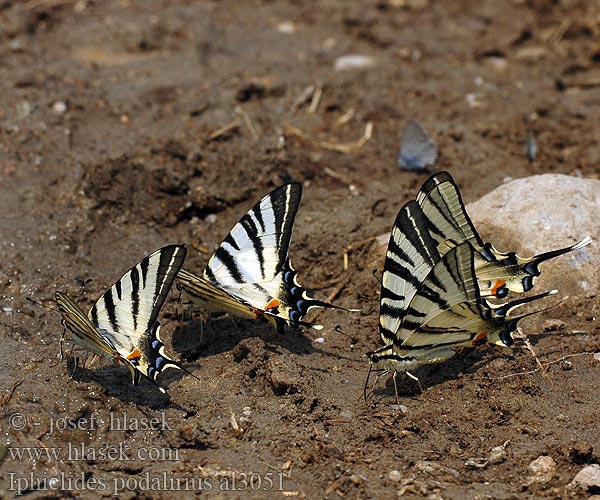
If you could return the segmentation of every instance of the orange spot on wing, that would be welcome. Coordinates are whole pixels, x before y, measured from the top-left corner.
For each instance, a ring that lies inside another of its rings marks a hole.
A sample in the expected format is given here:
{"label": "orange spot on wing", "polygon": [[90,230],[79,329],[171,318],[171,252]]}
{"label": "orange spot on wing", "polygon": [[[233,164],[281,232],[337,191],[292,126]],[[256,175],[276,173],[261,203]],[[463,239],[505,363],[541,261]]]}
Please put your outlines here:
{"label": "orange spot on wing", "polygon": [[273,298],[267,305],[265,308],[265,310],[274,309],[278,308],[281,303],[280,302],[277,298]]}
{"label": "orange spot on wing", "polygon": [[487,333],[483,332],[481,332],[476,335],[476,336],[472,341],[472,345],[476,346],[481,344],[481,343],[487,339]]}
{"label": "orange spot on wing", "polygon": [[501,280],[497,280],[493,287],[491,288],[491,292],[493,296],[497,295],[499,289],[505,285],[506,283],[505,281]]}
{"label": "orange spot on wing", "polygon": [[128,360],[135,360],[141,358],[141,353],[139,349],[137,348],[136,348],[125,358]]}

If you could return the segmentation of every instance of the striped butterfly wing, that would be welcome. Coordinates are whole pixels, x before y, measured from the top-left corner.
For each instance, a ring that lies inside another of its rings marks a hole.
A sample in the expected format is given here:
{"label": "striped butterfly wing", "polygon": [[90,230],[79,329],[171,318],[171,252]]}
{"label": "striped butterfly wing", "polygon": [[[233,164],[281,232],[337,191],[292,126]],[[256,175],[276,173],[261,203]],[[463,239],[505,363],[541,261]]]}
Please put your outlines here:
{"label": "striped butterfly wing", "polygon": [[397,334],[395,345],[405,348],[410,347],[431,347],[443,344],[460,345],[473,341],[481,331],[483,321],[480,297],[474,267],[474,249],[470,243],[464,242],[457,245],[448,245],[451,247],[433,267],[428,275],[422,282],[417,292],[411,301],[400,330]]}
{"label": "striped butterfly wing", "polygon": [[545,261],[583,247],[592,242],[589,237],[571,246],[536,255],[530,258],[521,258],[513,252],[505,253],[499,252],[489,243],[483,242],[467,213],[458,187],[449,173],[441,172],[427,180],[417,195],[417,201],[430,222],[427,227],[434,239],[440,244],[447,240],[453,240],[457,242],[468,241],[476,248],[475,267],[482,297],[506,297],[509,292],[522,293],[533,289],[535,279],[540,273],[538,265]]}
{"label": "striped butterfly wing", "polygon": [[95,354],[106,357],[107,359],[114,360],[118,359],[119,355],[114,346],[109,340],[100,335],[96,328],[74,301],[64,294],[60,292],[56,292],[55,296],[58,307],[63,319],[62,320],[63,324],[73,335],[75,342]]}
{"label": "striped butterfly wing", "polygon": [[435,265],[411,302],[395,343],[400,349],[434,347],[442,345],[476,345],[485,342],[508,346],[512,345],[513,340],[510,334],[515,330],[520,320],[539,311],[535,311],[518,316],[513,314],[516,309],[525,304],[556,294],[555,290],[495,305],[481,299],[475,268],[476,251],[468,241],[459,244],[449,241],[445,243],[449,249]]}
{"label": "striped butterfly wing", "polygon": [[106,291],[91,309],[88,315],[89,319],[103,337],[113,344],[120,356],[129,362],[128,366],[133,366],[132,372],[134,384],[138,382],[140,374],[155,382],[159,373],[168,367],[181,368],[179,364],[168,357],[164,351],[164,345],[160,338],[158,316],[176,276],[182,265],[186,255],[186,248],[182,245],[171,245],[159,249],[142,260]]}
{"label": "striped butterfly wing", "polygon": [[398,213],[391,233],[385,259],[380,298],[380,336],[384,342],[389,343],[395,341],[398,331],[408,312],[408,306],[435,264],[441,259],[437,243],[425,228],[428,221],[418,204],[414,201],[409,201]]}
{"label": "striped butterfly wing", "polygon": [[[298,284],[288,256],[294,221],[300,204],[303,186],[299,183],[290,183],[277,188],[260,200],[234,227],[209,261],[201,279],[185,271],[179,274],[178,283],[187,294],[198,302],[211,301],[223,310],[229,310],[242,316],[263,315],[276,324],[281,331],[284,323],[296,326],[303,323],[299,320],[313,307],[334,307],[328,304],[311,298],[309,292]],[[237,303],[232,303],[231,298],[235,299]]]}

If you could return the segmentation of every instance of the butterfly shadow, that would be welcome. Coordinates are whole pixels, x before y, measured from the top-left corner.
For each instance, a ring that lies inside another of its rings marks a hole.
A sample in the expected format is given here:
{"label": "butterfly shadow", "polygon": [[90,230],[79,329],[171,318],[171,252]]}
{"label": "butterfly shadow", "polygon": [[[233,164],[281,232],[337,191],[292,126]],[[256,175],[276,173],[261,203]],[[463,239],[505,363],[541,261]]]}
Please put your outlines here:
{"label": "butterfly shadow", "polygon": [[[105,388],[108,396],[114,397],[126,404],[135,404],[153,410],[159,410],[170,408],[186,411],[188,410],[171,401],[168,393],[164,393],[154,384],[142,377],[138,385],[134,386],[131,381],[131,377],[129,371],[121,367],[108,364],[91,367],[87,367],[84,362],[78,361],[78,356],[70,356],[67,361],[67,369],[69,382],[90,382],[99,384]],[[168,386],[174,381],[174,377],[178,379],[186,374],[181,371],[169,370],[167,376],[162,375],[161,386],[168,390]]]}
{"label": "butterfly shadow", "polygon": [[[464,376],[473,374],[499,357],[513,359],[513,354],[498,350],[492,351],[484,349],[465,349],[443,363],[420,367],[411,373],[418,378],[419,383],[403,373],[398,373],[396,377],[396,385],[399,397],[406,397],[415,398],[421,394],[420,383],[425,393],[429,388],[445,383],[451,380],[456,380]],[[379,378],[384,377],[384,384],[374,383],[367,387],[367,395],[376,396],[378,401],[395,394],[393,374],[388,372],[389,376],[380,373]]]}
{"label": "butterfly shadow", "polygon": [[311,339],[298,329],[287,328],[284,335],[279,334],[272,325],[254,320],[234,319],[228,316],[224,316],[204,321],[195,319],[179,324],[173,333],[172,340],[173,349],[182,355],[185,360],[192,361],[235,350],[247,339],[256,338],[262,338],[268,346],[274,348],[281,347],[292,353],[299,355],[305,355],[321,351],[313,346]]}

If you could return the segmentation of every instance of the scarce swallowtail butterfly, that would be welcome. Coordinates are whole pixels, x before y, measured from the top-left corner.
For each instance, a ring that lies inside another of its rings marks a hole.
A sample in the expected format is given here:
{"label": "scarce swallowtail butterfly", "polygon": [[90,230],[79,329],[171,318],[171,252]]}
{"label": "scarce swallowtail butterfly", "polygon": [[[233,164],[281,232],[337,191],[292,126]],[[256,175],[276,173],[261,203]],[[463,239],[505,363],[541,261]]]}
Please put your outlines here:
{"label": "scarce swallowtail butterfly", "polygon": [[416,200],[425,215],[426,221],[422,226],[438,245],[449,239],[458,242],[468,241],[476,249],[475,260],[475,269],[482,297],[504,298],[511,292],[520,293],[529,291],[533,288],[535,280],[540,274],[539,266],[542,262],[581,248],[590,243],[591,239],[587,237],[573,245],[563,248],[539,254],[529,258],[519,257],[515,252],[501,253],[490,244],[483,241],[474,226],[466,210],[458,187],[448,172],[440,172],[430,177],[424,184],[417,196]]}
{"label": "scarce swallowtail butterfly", "polygon": [[264,317],[283,333],[286,324],[295,327],[302,325],[320,329],[322,326],[300,321],[312,307],[343,308],[311,298],[310,292],[298,284],[295,272],[291,265],[288,253],[294,222],[302,194],[302,184],[290,183],[279,187],[268,194],[246,213],[234,227],[210,259],[201,278],[184,270],[180,271],[177,278],[178,285],[193,302],[207,310],[228,312],[238,316],[250,318]]}
{"label": "scarce swallowtail butterfly", "polygon": [[453,356],[455,347],[479,345],[486,342],[510,346],[513,342],[511,335],[520,320],[529,315],[514,316],[512,312],[521,305],[554,294],[554,290],[549,292],[500,305],[493,306],[481,297],[475,266],[476,251],[469,241],[457,242],[449,240],[439,245],[425,228],[427,220],[418,203],[411,201],[400,210],[393,227],[386,255],[382,280],[380,303],[379,332],[385,346],[367,354],[373,367],[394,371],[394,383],[397,372],[404,373],[423,365],[441,362]]}
{"label": "scarce swallowtail butterfly", "polygon": [[409,119],[403,131],[399,153],[397,159],[399,166],[403,169],[409,171],[423,171],[429,166],[433,166],[437,160],[438,152],[437,147],[425,133],[420,125],[414,119]]}
{"label": "scarce swallowtail butterfly", "polygon": [[[160,338],[158,316],[176,276],[184,261],[187,249],[182,245],[170,245],[162,248],[146,257],[130,270],[103,294],[86,315],[71,298],[60,292],[56,292],[56,300],[63,319],[63,325],[71,332],[74,342],[94,353],[113,361],[117,364],[124,363],[131,373],[134,386],[138,383],[141,375],[156,384],[158,375],[168,367],[183,369],[180,364],[168,357],[164,350],[164,345]],[[166,392],[159,385],[161,392]]]}

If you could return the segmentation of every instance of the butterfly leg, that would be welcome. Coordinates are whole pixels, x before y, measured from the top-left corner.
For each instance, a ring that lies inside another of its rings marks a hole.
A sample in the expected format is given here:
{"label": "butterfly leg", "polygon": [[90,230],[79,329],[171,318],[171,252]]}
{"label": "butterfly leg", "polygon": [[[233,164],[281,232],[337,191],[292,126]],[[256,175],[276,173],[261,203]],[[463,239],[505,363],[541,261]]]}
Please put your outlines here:
{"label": "butterfly leg", "polygon": [[[68,382],[69,383],[72,381],[76,371],[78,367],[79,362],[79,358],[77,357],[73,357],[72,359],[74,360],[73,369],[70,374]],[[85,366],[85,362],[84,360],[84,364]],[[71,357],[71,356],[72,355],[68,356]]]}
{"label": "butterfly leg", "polygon": [[284,335],[285,333],[285,325],[286,325],[285,321],[280,318],[277,317],[276,319],[277,329],[278,334]]}
{"label": "butterfly leg", "polygon": [[59,342],[59,360],[61,361],[64,359],[63,346],[64,341],[66,333],[66,328],[64,328],[61,336]]}
{"label": "butterfly leg", "polygon": [[392,376],[393,380],[394,388],[395,392],[396,404],[398,405],[400,404],[398,391],[397,384],[397,373],[398,373],[395,369]]}
{"label": "butterfly leg", "polygon": [[419,379],[419,378],[414,375],[408,371],[405,372],[407,376],[418,383],[419,387],[421,392],[423,392],[423,388]]}

